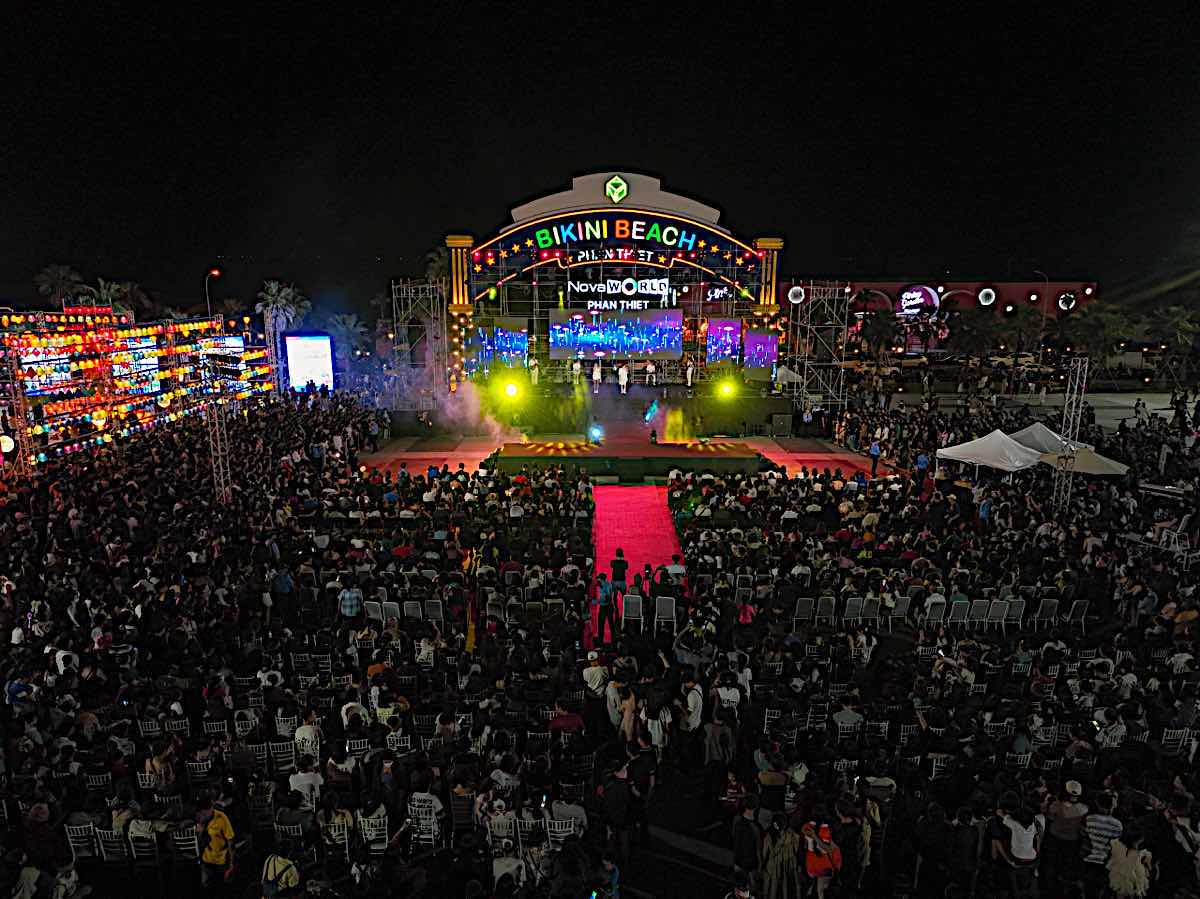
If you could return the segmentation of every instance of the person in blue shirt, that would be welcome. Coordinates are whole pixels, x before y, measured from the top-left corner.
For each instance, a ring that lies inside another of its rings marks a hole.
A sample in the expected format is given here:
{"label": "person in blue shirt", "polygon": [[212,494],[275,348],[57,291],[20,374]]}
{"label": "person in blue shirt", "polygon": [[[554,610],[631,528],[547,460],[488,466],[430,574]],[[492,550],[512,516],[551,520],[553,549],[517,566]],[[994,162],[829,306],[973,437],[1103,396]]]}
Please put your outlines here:
{"label": "person in blue shirt", "polygon": [[877,471],[879,460],[881,453],[881,447],[878,440],[872,440],[869,450],[869,454],[871,459],[871,478],[874,479],[877,477]]}
{"label": "person in blue shirt", "polygon": [[616,630],[616,624],[613,586],[605,573],[598,573],[597,578],[597,603],[598,607],[597,624],[597,643],[606,643],[605,622],[609,623],[611,634],[610,639],[615,640]]}
{"label": "person in blue shirt", "polygon": [[917,480],[922,482],[929,463],[928,456],[923,452],[918,454],[916,461]]}

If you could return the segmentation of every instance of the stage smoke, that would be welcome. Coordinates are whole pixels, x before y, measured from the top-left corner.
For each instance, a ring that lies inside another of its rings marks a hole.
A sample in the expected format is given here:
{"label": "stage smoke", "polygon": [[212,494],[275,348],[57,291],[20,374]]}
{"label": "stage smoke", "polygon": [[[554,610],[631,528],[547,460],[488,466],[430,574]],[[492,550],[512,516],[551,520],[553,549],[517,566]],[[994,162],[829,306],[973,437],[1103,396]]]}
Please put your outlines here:
{"label": "stage smoke", "polygon": [[669,443],[687,443],[693,440],[695,436],[688,424],[682,409],[672,408],[666,411],[666,424],[660,442]]}
{"label": "stage smoke", "polygon": [[438,414],[439,421],[449,429],[466,434],[480,431],[498,442],[514,442],[524,440],[524,436],[518,429],[505,425],[483,409],[479,389],[472,381],[464,381],[455,393],[449,394]]}

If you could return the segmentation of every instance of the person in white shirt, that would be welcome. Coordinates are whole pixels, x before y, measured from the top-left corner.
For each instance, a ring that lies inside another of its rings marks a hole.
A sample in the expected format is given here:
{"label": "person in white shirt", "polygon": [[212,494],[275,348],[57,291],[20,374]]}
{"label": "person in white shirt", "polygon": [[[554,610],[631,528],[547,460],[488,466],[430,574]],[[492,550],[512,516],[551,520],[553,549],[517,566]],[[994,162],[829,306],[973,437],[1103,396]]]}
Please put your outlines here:
{"label": "person in white shirt", "polygon": [[298,792],[303,796],[303,807],[309,811],[315,811],[319,807],[321,788],[324,782],[323,776],[315,770],[315,762],[312,756],[304,755],[299,760],[300,770],[289,777],[289,789]]}
{"label": "person in white shirt", "polygon": [[646,384],[652,386],[657,386],[657,379],[656,366],[653,360],[648,360],[645,367],[646,375]]}
{"label": "person in white shirt", "polygon": [[629,379],[629,369],[627,363],[622,363],[618,368],[617,373],[620,392],[623,395],[627,394]]}
{"label": "person in white shirt", "polygon": [[598,394],[600,384],[602,377],[602,370],[600,361],[596,361],[593,366],[592,371],[593,394]]}

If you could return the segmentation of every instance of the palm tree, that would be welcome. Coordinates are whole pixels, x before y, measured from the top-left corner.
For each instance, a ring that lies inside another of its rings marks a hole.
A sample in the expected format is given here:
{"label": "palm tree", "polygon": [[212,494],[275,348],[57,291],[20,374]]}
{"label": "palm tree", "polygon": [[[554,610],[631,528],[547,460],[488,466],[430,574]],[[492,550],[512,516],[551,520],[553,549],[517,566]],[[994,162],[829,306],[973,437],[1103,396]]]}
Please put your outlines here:
{"label": "palm tree", "polygon": [[309,300],[293,285],[286,285],[277,280],[267,280],[258,294],[259,301],[254,310],[263,316],[266,341],[277,390],[282,390],[284,383],[279,351],[279,339],[281,332],[294,325],[299,324],[312,308]]}
{"label": "palm tree", "polygon": [[362,347],[367,342],[367,327],[356,314],[336,314],[329,317],[326,326],[343,358],[348,360],[352,358],[353,351]]}
{"label": "palm tree", "polygon": [[223,315],[227,318],[237,318],[243,316],[247,307],[245,303],[240,298],[234,297],[226,297],[220,301],[220,307]]}
{"label": "palm tree", "polygon": [[448,248],[439,245],[425,255],[426,271],[426,279],[432,282],[441,281],[447,279],[449,275],[449,264],[450,260]]}
{"label": "palm tree", "polygon": [[1097,375],[1108,370],[1108,362],[1123,342],[1135,338],[1138,327],[1134,319],[1122,310],[1113,306],[1093,303],[1071,316],[1066,326],[1066,335],[1074,349],[1089,356],[1097,368]]}
{"label": "palm tree", "polygon": [[128,282],[123,282],[108,281],[102,278],[98,278],[96,287],[86,286],[82,289],[91,294],[99,305],[117,308],[126,298],[128,294]]}
{"label": "palm tree", "polygon": [[58,303],[78,292],[83,286],[83,278],[79,273],[68,265],[50,264],[45,267],[34,277],[33,282],[35,289],[39,296],[47,298],[52,302]]}
{"label": "palm tree", "polygon": [[1186,384],[1190,359],[1196,349],[1197,338],[1200,333],[1200,323],[1196,312],[1186,306],[1172,305],[1155,311],[1147,322],[1147,329],[1152,339],[1157,339],[1167,344],[1163,359],[1163,368],[1174,376],[1175,381]]}
{"label": "palm tree", "polygon": [[989,308],[973,306],[952,313],[949,323],[949,348],[956,352],[971,356],[984,357],[996,347],[999,341],[999,321],[995,312]]}
{"label": "palm tree", "polygon": [[875,358],[880,360],[888,357],[897,338],[898,332],[898,323],[894,310],[888,308],[874,311],[867,313],[863,320],[860,335],[862,340]]}

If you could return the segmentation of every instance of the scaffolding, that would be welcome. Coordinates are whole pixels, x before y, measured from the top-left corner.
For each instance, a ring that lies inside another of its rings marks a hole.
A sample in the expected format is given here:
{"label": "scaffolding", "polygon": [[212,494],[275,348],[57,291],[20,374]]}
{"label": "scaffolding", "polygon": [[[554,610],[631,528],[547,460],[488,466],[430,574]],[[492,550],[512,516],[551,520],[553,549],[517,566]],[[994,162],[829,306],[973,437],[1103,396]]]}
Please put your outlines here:
{"label": "scaffolding", "polygon": [[213,478],[213,492],[216,502],[223,505],[229,503],[232,497],[232,481],[230,467],[230,459],[226,423],[225,404],[214,396],[205,407],[205,420],[208,432]]}
{"label": "scaffolding", "polygon": [[446,285],[444,281],[414,281],[391,282],[391,317],[389,329],[393,336],[393,358],[389,360],[392,383],[387,404],[396,411],[432,411],[438,407],[448,392],[448,358]]}
{"label": "scaffolding", "polygon": [[851,287],[843,281],[811,281],[795,284],[789,293],[789,305],[786,347],[780,358],[779,380],[782,391],[792,399],[793,407],[805,414],[818,409],[840,409],[846,405],[845,356],[851,299]]}
{"label": "scaffolding", "polygon": [[1063,442],[1056,465],[1053,486],[1053,509],[1056,515],[1062,515],[1068,508],[1072,492],[1077,442],[1083,415],[1084,398],[1086,391],[1089,366],[1089,359],[1085,356],[1075,356],[1070,360],[1067,387],[1064,399],[1063,417],[1060,432]]}
{"label": "scaffolding", "polygon": [[28,404],[21,386],[20,359],[17,353],[7,353],[0,375],[0,434],[9,436],[13,442],[12,448],[6,453],[0,445],[0,458],[11,463],[14,471],[20,475],[28,475],[33,471],[32,449],[28,426]]}

